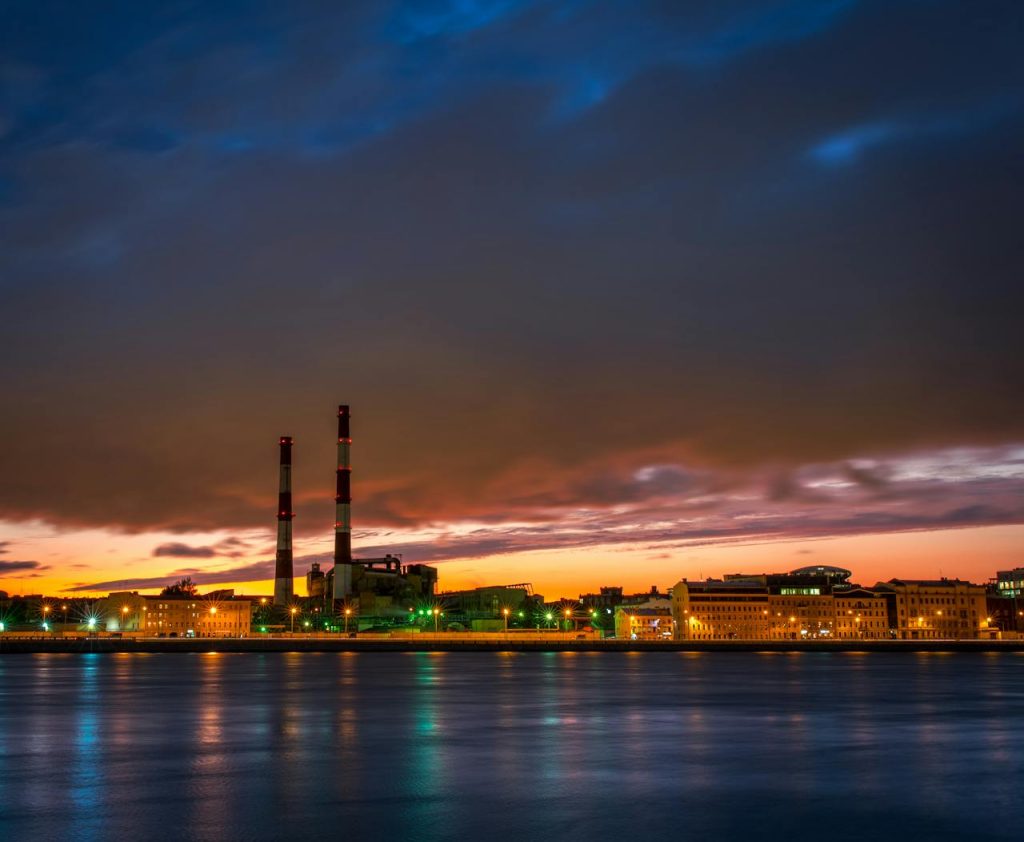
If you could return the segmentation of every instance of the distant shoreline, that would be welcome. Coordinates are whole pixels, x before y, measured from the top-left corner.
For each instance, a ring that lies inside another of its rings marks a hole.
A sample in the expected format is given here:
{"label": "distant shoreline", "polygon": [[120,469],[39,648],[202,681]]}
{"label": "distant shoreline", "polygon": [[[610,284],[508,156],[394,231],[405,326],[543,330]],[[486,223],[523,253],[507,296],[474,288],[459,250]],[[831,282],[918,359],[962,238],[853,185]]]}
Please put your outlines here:
{"label": "distant shoreline", "polygon": [[102,638],[52,639],[0,638],[0,654],[177,653],[283,653],[294,652],[327,653],[363,652],[368,653],[435,652],[651,652],[710,653],[751,652],[778,653],[915,653],[1024,653],[1024,640],[932,640],[918,641],[896,640],[834,641],[704,641],[550,640],[530,640],[515,636],[508,639],[480,640],[460,640],[454,633],[451,639],[381,638],[203,638],[187,639],[135,638]]}

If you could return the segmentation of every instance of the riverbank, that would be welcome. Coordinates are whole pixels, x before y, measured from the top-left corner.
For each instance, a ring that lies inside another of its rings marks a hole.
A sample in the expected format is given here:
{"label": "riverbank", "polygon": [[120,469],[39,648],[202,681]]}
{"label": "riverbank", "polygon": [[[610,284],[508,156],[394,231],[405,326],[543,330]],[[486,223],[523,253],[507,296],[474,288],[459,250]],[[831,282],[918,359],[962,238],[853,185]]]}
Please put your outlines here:
{"label": "riverbank", "polygon": [[990,653],[999,652],[1024,653],[1024,640],[944,640],[784,641],[644,641],[584,639],[533,639],[519,635],[467,638],[451,634],[381,638],[295,637],[210,638],[169,639],[165,638],[0,638],[0,654],[67,653],[213,653],[320,652],[705,652],[774,652],[783,653],[874,652]]}

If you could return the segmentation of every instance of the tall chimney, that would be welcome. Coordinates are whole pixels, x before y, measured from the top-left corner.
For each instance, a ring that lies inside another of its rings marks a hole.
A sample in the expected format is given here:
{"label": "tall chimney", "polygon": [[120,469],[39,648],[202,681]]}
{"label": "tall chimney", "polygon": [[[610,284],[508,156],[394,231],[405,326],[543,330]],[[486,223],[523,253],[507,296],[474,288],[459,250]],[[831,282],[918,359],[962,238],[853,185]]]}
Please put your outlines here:
{"label": "tall chimney", "polygon": [[348,405],[340,405],[338,409],[338,450],[336,480],[336,502],[334,566],[334,600],[345,600],[352,592],[351,506],[350,417]]}
{"label": "tall chimney", "polygon": [[290,437],[281,437],[279,441],[280,449],[280,464],[279,497],[277,516],[278,521],[274,599],[275,606],[286,606],[293,601],[293,575],[292,520],[294,516],[292,509],[291,482],[291,449],[294,440]]}

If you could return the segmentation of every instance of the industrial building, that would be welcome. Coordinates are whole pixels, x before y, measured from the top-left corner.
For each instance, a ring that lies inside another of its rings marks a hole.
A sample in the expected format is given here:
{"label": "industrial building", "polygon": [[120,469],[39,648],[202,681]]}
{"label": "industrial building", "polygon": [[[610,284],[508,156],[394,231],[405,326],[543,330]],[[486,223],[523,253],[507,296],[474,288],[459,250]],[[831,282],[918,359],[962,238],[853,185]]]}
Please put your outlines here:
{"label": "industrial building", "polygon": [[484,586],[472,589],[443,592],[437,595],[437,602],[442,606],[449,624],[457,624],[474,631],[499,631],[505,628],[505,614],[507,610],[510,627],[525,627],[535,620],[544,607],[543,596],[534,593],[531,583],[516,583],[505,585]]}
{"label": "industrial building", "polygon": [[411,606],[434,598],[437,580],[437,568],[421,564],[404,564],[399,555],[358,559],[353,557],[351,539],[352,522],[351,465],[351,414],[349,405],[339,405],[337,417],[337,456],[335,470],[335,506],[333,568],[324,572],[319,562],[313,562],[306,575],[307,597],[300,601],[294,596],[292,530],[292,437],[280,436],[277,550],[273,602],[279,616],[284,616],[297,604],[303,603],[313,612],[325,618],[337,615],[350,616],[358,627],[405,620]]}

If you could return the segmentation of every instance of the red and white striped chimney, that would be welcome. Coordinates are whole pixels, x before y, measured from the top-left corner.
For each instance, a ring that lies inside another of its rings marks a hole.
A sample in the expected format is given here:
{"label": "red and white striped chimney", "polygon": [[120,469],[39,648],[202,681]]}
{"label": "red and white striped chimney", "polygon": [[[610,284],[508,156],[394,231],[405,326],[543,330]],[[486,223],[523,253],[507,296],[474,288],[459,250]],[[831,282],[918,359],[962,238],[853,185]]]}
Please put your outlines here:
{"label": "red and white striped chimney", "polygon": [[293,576],[292,521],[294,514],[292,510],[291,459],[291,451],[294,440],[290,437],[280,437],[280,455],[279,499],[277,513],[278,526],[274,591],[274,606],[286,606],[292,602],[294,593]]}
{"label": "red and white striped chimney", "polygon": [[351,471],[350,450],[351,446],[349,405],[340,405],[338,409],[338,445],[336,479],[336,503],[333,595],[335,600],[344,600],[352,594],[352,569],[353,563],[351,541]]}

